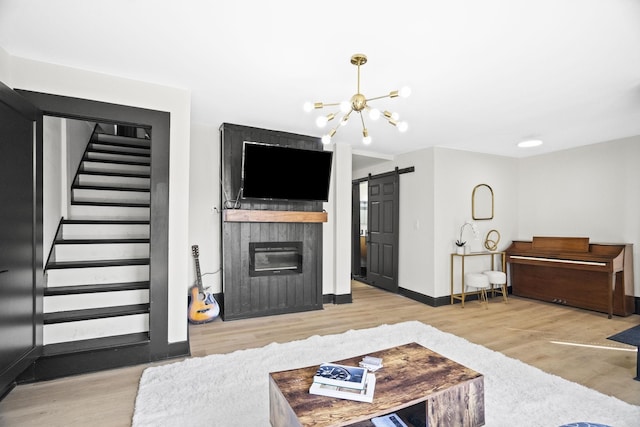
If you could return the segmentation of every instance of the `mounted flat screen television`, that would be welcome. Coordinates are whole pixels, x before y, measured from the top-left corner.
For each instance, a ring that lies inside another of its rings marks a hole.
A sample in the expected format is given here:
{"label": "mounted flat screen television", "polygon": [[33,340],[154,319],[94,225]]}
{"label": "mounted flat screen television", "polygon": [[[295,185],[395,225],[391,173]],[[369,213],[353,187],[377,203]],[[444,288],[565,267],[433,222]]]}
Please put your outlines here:
{"label": "mounted flat screen television", "polygon": [[329,151],[318,151],[245,141],[243,145],[242,168],[242,198],[247,199],[302,201],[328,201],[333,152]]}

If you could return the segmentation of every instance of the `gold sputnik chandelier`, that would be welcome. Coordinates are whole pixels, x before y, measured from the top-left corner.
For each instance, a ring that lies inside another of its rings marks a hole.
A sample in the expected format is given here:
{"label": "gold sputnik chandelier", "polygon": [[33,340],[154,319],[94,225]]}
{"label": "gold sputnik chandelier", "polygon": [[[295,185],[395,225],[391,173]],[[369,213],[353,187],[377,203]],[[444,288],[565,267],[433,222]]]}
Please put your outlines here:
{"label": "gold sputnik chandelier", "polygon": [[305,111],[309,112],[315,109],[321,109],[325,107],[334,107],[339,106],[340,111],[317,117],[316,124],[321,128],[325,127],[328,122],[336,118],[336,114],[343,113],[338,124],[322,137],[322,143],[327,144],[336,133],[339,127],[346,125],[352,113],[356,113],[360,116],[360,120],[362,124],[363,144],[371,144],[371,138],[368,130],[366,126],[363,113],[368,113],[369,118],[374,121],[383,116],[388,123],[398,128],[399,132],[405,132],[408,127],[407,123],[403,121],[399,121],[399,115],[386,110],[382,112],[375,108],[369,107],[368,102],[384,98],[394,98],[399,96],[405,98],[410,95],[411,90],[407,87],[393,91],[386,95],[368,98],[360,92],[360,67],[367,62],[367,57],[363,54],[354,54],[351,58],[351,64],[356,65],[358,70],[357,89],[357,93],[351,97],[350,101],[331,103],[316,102],[316,103],[307,102],[304,106]]}

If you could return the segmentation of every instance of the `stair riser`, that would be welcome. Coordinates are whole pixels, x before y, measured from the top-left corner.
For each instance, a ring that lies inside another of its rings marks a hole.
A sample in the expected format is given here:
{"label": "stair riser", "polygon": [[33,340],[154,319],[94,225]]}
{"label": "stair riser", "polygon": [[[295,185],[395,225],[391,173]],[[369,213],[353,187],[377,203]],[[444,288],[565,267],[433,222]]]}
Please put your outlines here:
{"label": "stair riser", "polygon": [[137,173],[150,174],[150,167],[145,165],[136,165],[120,164],[104,163],[92,161],[84,161],[83,164],[83,171],[105,172],[126,173]]}
{"label": "stair riser", "polygon": [[96,202],[107,202],[130,203],[148,203],[150,199],[150,193],[141,191],[125,191],[127,190],[119,191],[105,190],[89,189],[73,189],[73,201]]}
{"label": "stair riser", "polygon": [[124,154],[131,153],[146,155],[150,155],[150,149],[143,147],[138,148],[134,147],[124,146],[105,144],[96,143],[92,143],[89,148],[89,151],[96,150],[103,150],[116,151]]}
{"label": "stair riser", "polygon": [[70,205],[69,218],[74,219],[118,219],[125,220],[129,219],[142,220],[149,220],[150,214],[150,209],[142,207],[122,207],[100,206],[88,206]]}
{"label": "stair riser", "polygon": [[53,296],[45,296],[43,305],[44,309],[44,313],[52,313],[62,311],[78,310],[98,308],[139,304],[144,304],[149,302],[149,290],[129,290],[127,291],[103,292],[84,294],[65,295]]}
{"label": "stair riser", "polygon": [[51,287],[93,284],[122,283],[126,282],[149,281],[149,265],[130,265],[128,266],[99,267],[81,268],[55,269],[51,269],[47,271],[47,286]]}
{"label": "stair riser", "polygon": [[105,160],[125,162],[143,163],[150,164],[150,158],[146,157],[129,155],[127,154],[116,154],[97,152],[87,152],[86,156],[88,160],[93,161],[98,161]]}
{"label": "stair riser", "polygon": [[147,224],[64,224],[62,228],[62,239],[89,239],[112,238],[116,239],[127,238],[149,238],[150,232],[150,226]]}
{"label": "stair riser", "polygon": [[66,342],[120,335],[131,333],[146,332],[149,330],[149,314],[138,314],[129,316],[121,316],[103,319],[97,319],[44,325],[43,332],[43,344],[45,345]]}
{"label": "stair riser", "polygon": [[151,141],[146,139],[125,137],[113,135],[103,134],[98,134],[97,137],[98,142],[105,142],[120,143],[130,145],[134,145],[144,147],[150,147]]}
{"label": "stair riser", "polygon": [[150,178],[141,178],[121,176],[95,175],[80,174],[78,176],[78,184],[82,185],[91,186],[91,185],[104,186],[123,187],[150,188]]}
{"label": "stair riser", "polygon": [[57,262],[66,261],[78,261],[101,260],[149,258],[149,243],[92,243],[90,244],[57,244],[55,247],[55,255],[53,261]]}

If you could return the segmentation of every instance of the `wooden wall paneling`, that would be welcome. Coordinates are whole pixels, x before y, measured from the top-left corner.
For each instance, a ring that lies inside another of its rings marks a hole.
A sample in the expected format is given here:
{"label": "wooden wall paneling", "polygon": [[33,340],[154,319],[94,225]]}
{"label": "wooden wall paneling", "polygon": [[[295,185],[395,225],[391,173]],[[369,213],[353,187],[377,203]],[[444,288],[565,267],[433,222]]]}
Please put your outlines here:
{"label": "wooden wall paneling", "polygon": [[[257,291],[261,301],[263,301],[263,305],[267,308],[270,304],[270,301],[274,298],[271,294],[271,287],[269,281],[270,278],[267,276],[261,276],[252,278],[255,282],[257,286]],[[270,240],[269,231],[268,227],[265,227],[263,223],[251,224],[255,231],[254,237],[254,241],[259,242],[265,242]]]}
{"label": "wooden wall paneling", "polygon": [[[317,278],[317,271],[315,263],[317,255],[316,250],[318,239],[317,238],[316,225],[312,224],[306,224],[303,228],[303,238],[305,242],[303,258],[304,267],[309,273],[308,277]],[[315,298],[315,290],[313,286],[303,288],[302,292],[303,304],[308,305],[312,305],[318,301]]]}
{"label": "wooden wall paneling", "polygon": [[[289,222],[278,215],[274,218],[257,215],[257,219],[251,212],[248,217],[233,214],[223,224],[224,234],[222,248],[224,262],[223,281],[223,319],[235,319],[322,308],[322,285],[321,281],[322,237],[322,216],[296,216]],[[223,123],[220,130],[222,169],[221,174],[223,191],[220,196],[236,200],[241,184],[242,146],[244,141],[261,142],[298,148],[323,150],[318,138]],[[301,274],[280,274],[269,276],[249,276],[249,242],[267,242],[303,241],[303,265]],[[322,213],[322,202],[297,202],[240,200],[235,207],[257,213],[261,211],[305,212]],[[222,206],[230,207],[223,200]],[[316,222],[308,223],[309,219]]]}
{"label": "wooden wall paneling", "polygon": [[[305,253],[307,252],[307,247],[310,243],[304,233],[307,225],[300,223],[295,223],[291,225],[294,227],[294,235],[299,237],[294,240],[300,240],[303,242],[302,251],[302,267],[303,275],[297,275],[301,279],[312,274],[306,267],[307,262]],[[297,279],[291,286],[289,293],[292,297],[296,306],[301,306],[306,305],[304,294],[307,288],[307,285],[299,285]]]}
{"label": "wooden wall paneling", "polygon": [[240,243],[239,247],[236,248],[239,262],[234,262],[234,268],[239,269],[238,274],[239,279],[238,281],[241,291],[239,298],[238,304],[242,312],[252,312],[253,308],[251,298],[252,296],[251,281],[248,277],[249,263],[249,258],[246,253],[246,249],[251,239],[251,224],[246,224],[241,224]]}
{"label": "wooden wall paneling", "polygon": [[[278,299],[276,305],[278,309],[284,309],[287,307],[295,305],[295,300],[289,290],[288,282],[291,277],[292,276],[284,274],[280,276],[273,276],[278,292]],[[278,236],[276,241],[282,241],[301,240],[295,238],[292,228],[293,224],[281,223],[276,224],[272,224],[272,227],[276,229]],[[297,274],[294,276],[302,277],[305,275],[303,274]]]}

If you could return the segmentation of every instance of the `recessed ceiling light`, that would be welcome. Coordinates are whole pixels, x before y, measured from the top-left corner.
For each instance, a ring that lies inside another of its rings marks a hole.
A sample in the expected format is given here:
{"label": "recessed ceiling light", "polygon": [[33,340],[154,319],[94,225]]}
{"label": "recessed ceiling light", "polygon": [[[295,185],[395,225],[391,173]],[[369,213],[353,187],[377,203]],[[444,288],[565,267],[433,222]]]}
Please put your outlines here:
{"label": "recessed ceiling light", "polygon": [[532,139],[528,140],[522,141],[517,144],[519,148],[527,148],[534,147],[542,145],[543,141],[538,139]]}

